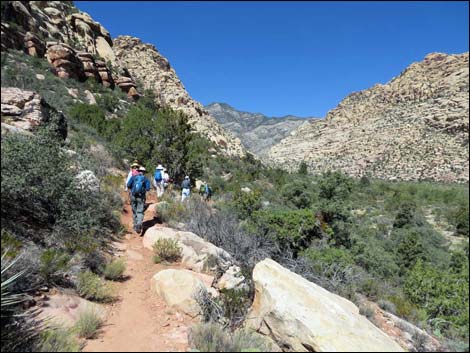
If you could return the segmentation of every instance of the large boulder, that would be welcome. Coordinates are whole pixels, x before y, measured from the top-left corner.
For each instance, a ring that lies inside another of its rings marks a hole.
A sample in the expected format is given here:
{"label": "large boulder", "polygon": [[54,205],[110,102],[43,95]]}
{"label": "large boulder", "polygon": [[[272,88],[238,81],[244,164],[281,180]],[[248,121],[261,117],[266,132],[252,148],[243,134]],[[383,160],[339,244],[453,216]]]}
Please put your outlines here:
{"label": "large boulder", "polygon": [[247,319],[246,325],[271,338],[286,351],[308,351],[323,352],[327,351],[372,352],[395,352],[404,351],[400,346],[363,316],[359,314],[359,309],[351,302],[339,296],[329,292],[321,287],[286,269],[271,259],[266,259],[256,265],[253,274],[253,279],[255,286],[255,299]]}
{"label": "large boulder", "polygon": [[198,272],[207,272],[220,271],[225,272],[233,263],[232,257],[224,250],[215,246],[211,243],[204,240],[195,234],[191,232],[178,231],[171,228],[153,226],[146,231],[143,240],[143,246],[151,250],[157,239],[173,239],[177,241],[182,250],[182,264],[188,269]]}
{"label": "large boulder", "polygon": [[151,282],[151,287],[168,305],[177,309],[193,317],[199,316],[201,309],[194,297],[198,291],[207,291],[206,284],[194,274],[189,271],[172,269],[168,269],[159,272],[152,277]]}
{"label": "large boulder", "polygon": [[[65,139],[67,135],[67,124],[65,116],[51,107],[43,100],[39,94],[33,91],[23,90],[19,88],[9,87],[1,87],[1,108],[2,126],[6,126],[4,130],[12,132],[19,129],[29,132],[33,131],[38,127],[42,125],[49,125],[54,124],[54,129]],[[6,125],[14,126],[14,129],[10,129]]]}

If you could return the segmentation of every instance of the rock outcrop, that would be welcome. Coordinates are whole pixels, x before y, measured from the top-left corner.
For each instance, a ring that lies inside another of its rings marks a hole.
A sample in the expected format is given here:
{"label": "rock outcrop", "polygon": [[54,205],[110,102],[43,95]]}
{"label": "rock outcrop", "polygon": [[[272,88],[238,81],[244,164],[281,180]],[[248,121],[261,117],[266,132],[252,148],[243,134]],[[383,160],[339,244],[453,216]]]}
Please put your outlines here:
{"label": "rock outcrop", "polygon": [[329,112],[325,120],[306,122],[285,139],[271,149],[268,156],[270,165],[284,166],[289,170],[297,169],[301,162],[305,161],[312,173],[320,173],[329,170],[340,170],[350,175],[358,177],[365,175],[384,179],[399,180],[431,180],[447,182],[468,182],[469,176],[468,126],[469,122],[469,54],[450,55],[438,53],[428,54],[423,61],[412,64],[404,71],[385,85],[378,84],[369,89],[353,93],[347,97],[334,109]]}
{"label": "rock outcrop", "polygon": [[40,95],[33,91],[23,90],[18,88],[8,87],[1,87],[1,107],[2,131],[18,132],[25,131],[32,132],[38,127],[42,125],[55,124],[55,128],[60,135],[65,139],[67,135],[67,122],[65,116],[61,113],[56,111],[52,108],[42,99]]}
{"label": "rock outcrop", "polygon": [[82,63],[78,57],[74,49],[68,45],[64,43],[48,42],[46,56],[48,60],[53,66],[58,77],[65,78],[73,78],[82,81],[86,80],[87,76],[86,76],[84,67]]}
{"label": "rock outcrop", "polygon": [[353,303],[322,288],[298,275],[291,272],[272,260],[266,259],[256,265],[253,274],[253,280],[255,284],[255,299],[247,318],[246,325],[271,338],[285,351],[294,351],[333,352],[337,351],[364,352],[397,352],[404,351],[401,347],[364,317],[359,314],[359,310]]}
{"label": "rock outcrop", "polygon": [[113,49],[120,66],[124,67],[128,70],[132,77],[142,83],[144,89],[150,89],[155,93],[156,99],[156,103],[160,106],[165,106],[184,113],[190,118],[190,123],[195,130],[207,137],[212,141],[226,154],[232,156],[243,156],[245,153],[240,141],[225,131],[207,111],[202,106],[202,105],[191,98],[166,58],[162,56],[154,46],[149,44],[144,44],[140,39],[129,36],[120,36],[114,39]]}
{"label": "rock outcrop", "polygon": [[193,317],[199,316],[201,309],[194,297],[198,291],[207,291],[206,286],[203,281],[199,279],[196,275],[188,271],[182,270],[168,269],[159,272],[152,277],[151,282],[152,289],[170,306],[175,308]]}
{"label": "rock outcrop", "polygon": [[27,53],[31,56],[43,58],[46,51],[46,49],[45,45],[37,36],[30,32],[27,32],[24,37],[24,45]]}
{"label": "rock outcrop", "polygon": [[223,103],[213,103],[204,107],[217,121],[221,126],[240,139],[246,149],[262,159],[269,151],[271,147],[278,143],[304,122],[316,118],[312,117],[306,118],[301,118],[293,116],[277,117],[268,117],[260,113],[252,113],[239,111],[227,104]]}
{"label": "rock outcrop", "polygon": [[172,239],[177,241],[182,250],[182,256],[181,263],[186,268],[198,272],[212,272],[221,271],[225,272],[233,263],[233,258],[224,250],[217,247],[211,243],[207,242],[195,234],[190,232],[178,231],[174,229],[170,228],[153,226],[146,231],[143,238],[143,244],[145,248],[152,249],[155,242],[159,239]]}

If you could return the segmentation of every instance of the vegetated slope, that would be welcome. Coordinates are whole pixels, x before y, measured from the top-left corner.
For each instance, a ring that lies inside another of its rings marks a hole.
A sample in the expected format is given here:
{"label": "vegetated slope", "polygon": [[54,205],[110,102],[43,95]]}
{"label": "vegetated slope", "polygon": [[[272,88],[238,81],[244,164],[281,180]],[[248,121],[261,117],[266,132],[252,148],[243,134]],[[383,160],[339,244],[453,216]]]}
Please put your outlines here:
{"label": "vegetated slope", "polygon": [[153,91],[155,95],[155,102],[161,106],[166,106],[178,111],[182,111],[190,118],[190,122],[196,131],[205,136],[219,147],[230,156],[243,156],[245,152],[239,139],[235,138],[225,131],[217,122],[203,107],[200,103],[191,98],[166,58],[162,56],[154,46],[150,44],[144,44],[140,39],[129,36],[120,36],[114,39],[114,45],[113,49],[120,64],[127,69],[134,78],[141,82],[144,89],[148,89]]}
{"label": "vegetated slope", "polygon": [[252,113],[239,111],[225,103],[213,103],[204,107],[217,121],[220,125],[240,139],[247,150],[260,157],[266,155],[270,148],[286,137],[303,123],[311,119],[316,119],[312,117],[306,118],[301,118],[290,115],[282,117],[268,117],[260,113]]}
{"label": "vegetated slope", "polygon": [[384,179],[423,180],[427,179],[449,182],[468,182],[469,164],[468,165],[469,72],[468,63],[469,53],[450,55],[439,53],[431,53],[423,61],[414,63],[385,85],[378,84],[369,89],[351,94],[327,114],[325,121],[315,121],[301,126],[292,134],[270,150],[269,159],[271,164],[282,165],[289,169],[296,168],[303,160],[307,163],[311,172],[318,173],[327,170],[340,170],[352,176],[368,175]]}
{"label": "vegetated slope", "polygon": [[122,36],[113,41],[107,30],[99,23],[93,20],[87,13],[81,12],[70,2],[55,2],[51,1],[33,2],[7,1],[2,3],[2,49],[14,49],[23,50],[33,56],[47,57],[59,77],[74,78],[82,81],[92,78],[108,87],[117,86],[135,100],[139,98],[145,89],[151,89],[156,97],[156,102],[160,106],[182,111],[190,117],[190,123],[195,131],[199,132],[215,143],[220,153],[240,157],[245,153],[240,141],[224,130],[203,108],[200,104],[191,98],[167,60],[151,45],[142,43],[139,39],[128,36]]}

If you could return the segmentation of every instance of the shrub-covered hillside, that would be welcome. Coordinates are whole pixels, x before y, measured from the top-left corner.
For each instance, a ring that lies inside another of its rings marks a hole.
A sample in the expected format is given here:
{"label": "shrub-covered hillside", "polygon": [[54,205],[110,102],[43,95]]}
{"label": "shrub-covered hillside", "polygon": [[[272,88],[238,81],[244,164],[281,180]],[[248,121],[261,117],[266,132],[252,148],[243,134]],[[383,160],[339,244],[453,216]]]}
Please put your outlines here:
{"label": "shrub-covered hillside", "polygon": [[[208,181],[214,192],[213,201],[203,203],[194,192],[189,203],[182,204],[167,196],[169,205],[160,215],[163,221],[177,227],[181,225],[229,252],[241,263],[248,279],[257,261],[269,257],[325,288],[357,302],[366,297],[399,316],[417,324],[446,341],[449,349],[468,350],[469,270],[469,208],[468,185],[451,184],[390,182],[365,178],[354,179],[337,172],[328,172],[318,176],[309,175],[304,167],[293,173],[267,167],[249,154],[244,159],[223,157],[209,141],[192,132],[187,117],[180,113],[155,106],[151,91],[146,93],[136,102],[131,102],[118,91],[96,85],[89,79],[85,83],[54,77],[46,61],[12,51],[2,54],[2,87],[17,87],[38,92],[55,111],[62,111],[67,119],[68,135],[65,140],[52,128],[37,128],[32,135],[2,134],[2,194],[1,198],[2,284],[2,350],[77,350],[77,344],[67,331],[41,329],[14,315],[22,311],[15,300],[7,302],[3,281],[20,272],[8,285],[9,293],[33,293],[44,285],[66,287],[91,300],[103,302],[111,300],[113,294],[105,279],[115,279],[122,275],[123,266],[109,263],[108,245],[120,232],[121,191],[128,161],[138,157],[150,171],[160,162],[165,165],[175,182],[173,188],[177,190],[184,175]],[[239,324],[251,300],[228,292],[225,311],[232,327]],[[92,102],[87,91],[95,97],[96,104]],[[15,260],[12,267],[4,267]]]}

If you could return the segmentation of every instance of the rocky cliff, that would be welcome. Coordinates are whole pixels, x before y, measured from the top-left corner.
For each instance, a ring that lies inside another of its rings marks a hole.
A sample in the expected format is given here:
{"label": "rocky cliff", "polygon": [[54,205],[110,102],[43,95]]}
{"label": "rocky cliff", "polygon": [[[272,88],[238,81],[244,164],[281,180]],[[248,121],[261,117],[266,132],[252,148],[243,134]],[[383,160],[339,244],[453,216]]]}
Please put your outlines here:
{"label": "rocky cliff", "polygon": [[269,153],[269,163],[285,166],[290,169],[297,168],[301,161],[305,161],[313,174],[328,170],[340,170],[352,176],[368,175],[384,179],[415,180],[432,180],[450,182],[467,182],[469,170],[468,136],[469,112],[469,54],[450,55],[439,53],[431,53],[423,61],[414,63],[399,75],[384,85],[378,84],[369,89],[351,94],[342,101],[337,107],[329,112],[324,121],[312,121],[303,124],[288,137],[272,148]]}
{"label": "rocky cliff", "polygon": [[150,44],[144,44],[140,39],[128,36],[120,36],[114,40],[114,51],[121,66],[125,67],[133,77],[141,83],[144,89],[152,90],[155,94],[157,104],[163,106],[171,107],[172,109],[184,112],[190,118],[190,122],[195,130],[207,137],[226,153],[232,156],[241,156],[245,153],[243,148],[239,139],[235,138],[224,130],[210,114],[205,110],[201,104],[191,98],[166,58],[162,56],[154,46]]}
{"label": "rocky cliff", "polygon": [[4,1],[2,5],[1,42],[2,51],[11,49],[22,50],[29,55],[46,58],[51,64],[53,73],[62,78],[71,78],[83,81],[91,78],[113,90],[115,85],[125,92],[131,100],[136,100],[146,88],[154,91],[158,105],[181,111],[187,114],[194,129],[214,142],[222,153],[232,156],[243,156],[245,152],[241,142],[223,129],[200,104],[191,98],[166,58],[161,55],[153,45],[142,43],[139,39],[128,36],[123,36],[112,40],[108,31],[99,23],[93,20],[87,13],[81,12],[71,2],[51,1]]}
{"label": "rocky cliff", "polygon": [[260,157],[264,157],[272,146],[278,143],[308,119],[306,118],[300,118],[295,116],[275,117],[268,117],[259,113],[252,113],[239,111],[227,104],[223,103],[215,103],[205,106],[205,109],[213,116],[222,127],[229,131],[241,140],[246,149]]}

